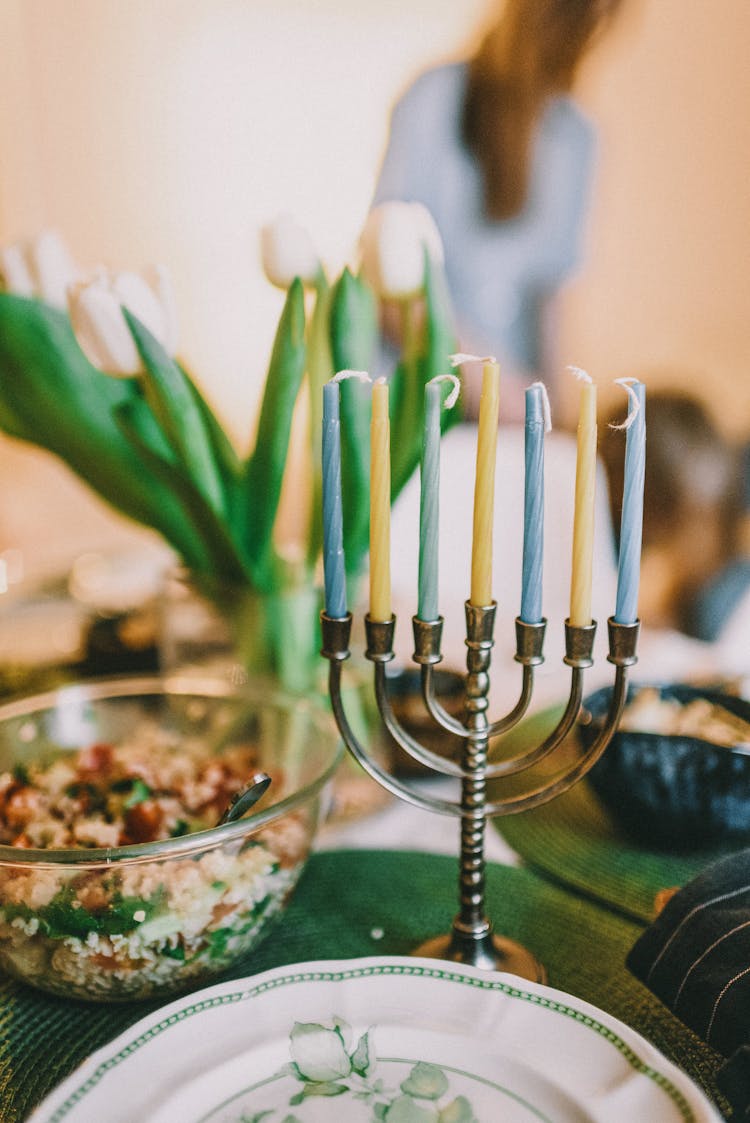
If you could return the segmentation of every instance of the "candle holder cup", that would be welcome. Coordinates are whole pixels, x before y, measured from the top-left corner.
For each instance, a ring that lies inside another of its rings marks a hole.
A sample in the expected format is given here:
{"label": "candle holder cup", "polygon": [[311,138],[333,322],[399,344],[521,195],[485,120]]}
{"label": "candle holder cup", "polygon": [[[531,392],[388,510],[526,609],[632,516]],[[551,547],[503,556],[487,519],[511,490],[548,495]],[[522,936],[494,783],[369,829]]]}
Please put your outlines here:
{"label": "candle holder cup", "polygon": [[461,819],[459,887],[459,910],[448,933],[433,938],[415,950],[415,954],[511,973],[544,983],[547,974],[532,952],[514,941],[495,934],[485,911],[485,832],[488,819],[519,813],[549,802],[576,784],[602,755],[617,728],[626,701],[628,668],[635,663],[639,623],[621,624],[609,618],[609,662],[614,665],[614,686],[608,713],[597,738],[577,760],[562,766],[558,772],[520,792],[488,798],[487,781],[523,774],[557,750],[573,728],[582,706],[584,673],[591,665],[596,623],[578,626],[565,622],[565,662],[571,669],[570,691],[565,709],[555,728],[541,742],[510,757],[489,761],[489,740],[509,731],[525,716],[533,695],[535,667],[542,663],[546,621],[531,623],[516,619],[516,660],[521,666],[521,687],[517,702],[503,717],[490,721],[487,712],[496,603],[481,606],[466,602],[467,669],[464,682],[465,717],[461,722],[446,711],[435,691],[435,668],[441,661],[442,616],[432,622],[413,617],[414,661],[420,669],[422,698],[428,714],[438,727],[462,739],[461,761],[449,760],[423,746],[398,722],[389,699],[386,666],[394,657],[395,616],[384,622],[365,616],[366,658],[373,663],[375,696],[382,721],[399,746],[414,759],[436,773],[455,778],[460,784],[459,799],[434,798],[398,779],[377,763],[351,730],[342,699],[342,668],[350,653],[351,612],[338,619],[321,612],[323,655],[329,662],[329,689],[334,716],[347,748],[365,771],[392,794],[423,809]]}

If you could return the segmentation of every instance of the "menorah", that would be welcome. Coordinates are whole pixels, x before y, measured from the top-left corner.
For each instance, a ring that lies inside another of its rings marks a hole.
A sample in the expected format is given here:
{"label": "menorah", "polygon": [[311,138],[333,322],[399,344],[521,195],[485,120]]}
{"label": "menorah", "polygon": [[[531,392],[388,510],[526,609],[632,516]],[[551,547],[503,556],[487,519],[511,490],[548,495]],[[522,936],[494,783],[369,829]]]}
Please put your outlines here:
{"label": "menorah", "polygon": [[322,614],[323,656],[330,661],[329,690],[335,721],[349,751],[367,773],[390,792],[416,806],[461,819],[459,884],[460,907],[449,933],[436,937],[415,950],[415,954],[505,971],[543,983],[545,970],[528,948],[495,933],[485,911],[485,832],[488,819],[527,811],[562,795],[585,775],[603,753],[617,728],[626,700],[628,667],[635,663],[639,624],[622,625],[609,618],[609,661],[615,665],[613,693],[608,713],[596,740],[577,760],[546,781],[521,793],[487,800],[487,781],[520,774],[553,754],[572,730],[582,706],[584,670],[591,666],[596,623],[584,626],[565,625],[566,663],[571,669],[570,691],[565,709],[554,730],[538,744],[505,759],[488,762],[489,740],[512,729],[526,714],[533,695],[534,668],[542,663],[546,621],[533,625],[516,618],[516,660],[523,667],[519,699],[505,716],[490,722],[487,712],[496,605],[476,606],[466,602],[467,672],[465,678],[465,719],[461,722],[445,711],[434,689],[434,668],[441,660],[442,617],[432,622],[413,617],[415,650],[412,659],[420,667],[422,697],[427,710],[440,728],[463,739],[460,763],[425,748],[398,722],[388,696],[386,666],[394,657],[393,644],[395,620],[377,621],[365,616],[366,658],[374,664],[374,687],[379,713],[390,734],[411,757],[438,773],[460,779],[460,800],[433,798],[391,775],[360,742],[348,721],[342,698],[342,665],[350,656],[351,613],[339,619]]}
{"label": "menorah", "polygon": [[[560,796],[585,776],[608,746],[622,716],[627,696],[628,668],[635,663],[639,626],[636,613],[643,461],[643,385],[631,392],[630,420],[639,419],[634,437],[630,428],[626,450],[626,474],[616,612],[608,621],[610,663],[614,665],[614,682],[608,713],[593,743],[572,761],[562,760],[557,772],[529,778],[526,788],[488,797],[488,782],[525,774],[561,749],[582,709],[584,673],[592,665],[596,624],[590,612],[596,426],[594,386],[585,385],[579,430],[573,551],[574,557],[570,618],[565,621],[565,664],[570,667],[570,686],[566,706],[554,729],[534,745],[490,761],[490,741],[512,730],[527,713],[534,694],[534,670],[544,661],[543,650],[547,622],[541,612],[541,474],[534,476],[528,431],[541,420],[538,392],[527,392],[527,445],[522,612],[516,619],[516,662],[522,666],[519,699],[505,715],[491,721],[488,712],[496,604],[488,590],[491,582],[491,515],[497,430],[496,367],[487,363],[480,411],[475,498],[471,596],[465,605],[467,646],[463,721],[449,713],[437,695],[434,671],[442,659],[443,617],[437,613],[436,549],[436,487],[430,485],[429,452],[439,441],[440,388],[433,382],[427,386],[425,451],[423,457],[419,609],[413,618],[414,662],[420,669],[422,702],[436,727],[461,739],[461,754],[457,761],[425,747],[399,722],[389,698],[386,666],[394,657],[395,617],[391,611],[388,535],[380,542],[389,511],[388,444],[379,440],[387,431],[387,388],[376,384],[373,394],[370,611],[365,615],[366,657],[373,665],[375,698],[381,719],[394,740],[409,756],[437,774],[460,780],[460,798],[448,799],[431,796],[391,774],[358,739],[347,716],[342,694],[342,666],[349,657],[352,614],[346,609],[340,539],[340,481],[336,452],[338,387],[327,384],[328,427],[324,429],[324,520],[326,532],[326,609],[321,613],[322,655],[329,660],[329,690],[334,718],[348,750],[370,776],[392,794],[420,808],[460,819],[459,909],[450,930],[415,949],[415,954],[508,972],[543,983],[546,971],[530,950],[495,932],[485,910],[485,835],[488,820],[534,809]],[[424,501],[432,489],[435,519]],[[539,467],[542,430],[537,445]]]}

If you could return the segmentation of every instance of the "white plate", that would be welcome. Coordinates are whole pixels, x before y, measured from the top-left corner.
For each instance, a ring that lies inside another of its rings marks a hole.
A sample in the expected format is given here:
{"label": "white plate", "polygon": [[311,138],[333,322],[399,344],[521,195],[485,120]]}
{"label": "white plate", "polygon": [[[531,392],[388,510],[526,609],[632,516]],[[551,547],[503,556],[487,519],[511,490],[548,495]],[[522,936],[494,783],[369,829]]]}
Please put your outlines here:
{"label": "white plate", "polygon": [[153,1013],[90,1057],[34,1111],[29,1123],[265,1123],[503,1123],[673,1123],[707,1123],[722,1118],[690,1080],[634,1031],[594,1007],[563,993],[517,979],[430,960],[382,957],[292,965],[243,980],[223,983],[185,997]]}

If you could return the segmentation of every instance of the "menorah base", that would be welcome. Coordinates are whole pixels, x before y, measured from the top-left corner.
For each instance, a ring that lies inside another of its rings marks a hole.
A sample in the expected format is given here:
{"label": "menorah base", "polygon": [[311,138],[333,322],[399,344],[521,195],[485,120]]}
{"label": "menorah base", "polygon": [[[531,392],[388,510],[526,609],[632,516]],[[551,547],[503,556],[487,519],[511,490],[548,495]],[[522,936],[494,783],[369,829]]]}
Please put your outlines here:
{"label": "menorah base", "polygon": [[488,932],[479,938],[452,932],[427,940],[411,953],[415,956],[444,960],[477,967],[481,969],[505,972],[533,982],[544,984],[548,981],[545,968],[528,949],[513,940]]}

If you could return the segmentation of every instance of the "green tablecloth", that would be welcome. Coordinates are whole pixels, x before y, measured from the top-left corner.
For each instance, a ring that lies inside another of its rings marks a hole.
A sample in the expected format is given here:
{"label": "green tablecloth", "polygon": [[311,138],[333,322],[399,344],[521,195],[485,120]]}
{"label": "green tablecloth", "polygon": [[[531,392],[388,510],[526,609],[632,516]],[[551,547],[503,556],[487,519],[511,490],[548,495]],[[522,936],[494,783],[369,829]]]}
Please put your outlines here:
{"label": "green tablecloth", "polygon": [[[240,977],[285,964],[315,959],[406,954],[427,937],[447,930],[456,908],[457,860],[421,853],[344,851],[314,854],[287,910],[265,943],[228,977]],[[491,864],[487,871],[487,907],[497,930],[527,944],[547,966],[550,984],[592,1003],[637,1029],[714,1096],[713,1076],[721,1059],[669,1014],[624,968],[624,958],[642,926],[547,882],[532,871]],[[7,980],[0,985],[0,1119],[5,1123],[19,1123],[45,1094],[89,1054],[159,1004],[99,1005],[60,1000]]]}

